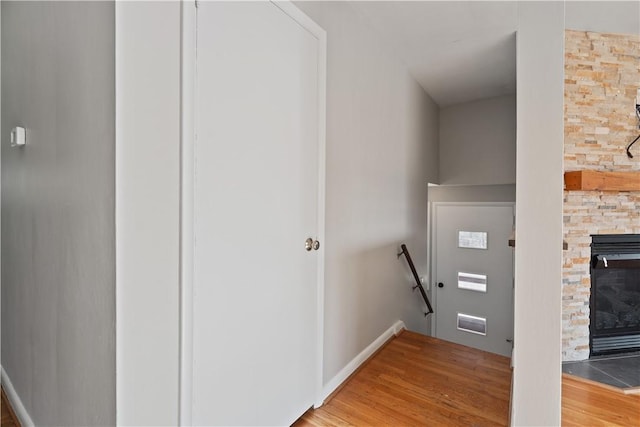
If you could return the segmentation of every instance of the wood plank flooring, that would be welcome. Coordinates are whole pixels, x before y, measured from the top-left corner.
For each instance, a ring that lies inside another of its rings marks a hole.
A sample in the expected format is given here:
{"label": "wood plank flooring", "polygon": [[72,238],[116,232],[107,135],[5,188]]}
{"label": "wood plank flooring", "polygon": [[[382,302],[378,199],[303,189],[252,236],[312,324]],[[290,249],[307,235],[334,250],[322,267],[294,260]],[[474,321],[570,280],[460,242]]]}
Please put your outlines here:
{"label": "wood plank flooring", "polygon": [[[382,425],[405,426],[429,425],[438,426],[503,426],[508,424],[511,375],[510,362],[508,358],[405,331],[384,347],[372,358],[337,392],[320,409],[308,411],[294,426],[378,426]],[[619,391],[585,382],[565,374],[562,386],[562,425],[570,426],[640,426],[640,395],[626,395]]]}
{"label": "wood plank flooring", "polygon": [[635,394],[625,394],[621,391],[616,391],[608,386],[601,386],[564,373],[562,385],[562,425],[567,426],[640,426],[640,395]]}
{"label": "wood plank flooring", "polygon": [[360,426],[395,425],[498,426],[507,424],[508,419],[511,372],[508,358],[443,341],[411,332],[404,331],[364,365],[362,369],[326,404],[317,410],[308,412],[297,422],[295,426],[336,426],[353,425]]}
{"label": "wood plank flooring", "polygon": [[2,389],[1,394],[1,412],[0,425],[3,427],[21,427],[13,411],[8,402],[4,389]]}
{"label": "wood plank flooring", "polygon": [[[405,426],[429,425],[436,426],[503,426],[508,424],[511,371],[508,358],[477,350],[411,332],[405,331],[393,339],[372,358],[338,391],[319,410],[309,410],[294,426],[378,426],[382,425]],[[564,374],[562,382],[562,426],[640,426],[640,394],[630,395]],[[2,389],[1,408],[1,427],[20,427]]]}

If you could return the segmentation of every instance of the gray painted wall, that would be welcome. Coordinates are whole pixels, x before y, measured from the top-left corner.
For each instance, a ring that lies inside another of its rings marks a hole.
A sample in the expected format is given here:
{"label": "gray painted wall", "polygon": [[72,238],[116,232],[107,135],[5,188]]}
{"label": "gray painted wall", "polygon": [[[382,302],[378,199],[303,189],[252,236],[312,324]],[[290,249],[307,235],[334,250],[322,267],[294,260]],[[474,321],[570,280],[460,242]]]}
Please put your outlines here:
{"label": "gray painted wall", "polygon": [[[115,423],[115,365],[114,126],[114,3],[84,2],[2,2],[2,129],[1,133],[2,187],[2,364],[33,421],[41,425],[111,425]],[[27,146],[20,149],[9,147],[10,129],[17,124],[27,127]]]}
{"label": "gray painted wall", "polygon": [[602,0],[600,1],[567,1],[565,4],[565,25],[566,29],[627,34],[640,34],[640,1],[618,1]]}
{"label": "gray painted wall", "polygon": [[440,113],[440,183],[444,185],[478,185],[515,184],[516,176],[515,166],[516,158],[516,95],[510,95],[461,104],[442,109]]}
{"label": "gray painted wall", "polygon": [[429,202],[516,202],[516,188],[515,184],[504,184],[506,185],[450,186],[430,186],[428,190],[428,198]]}
{"label": "gray painted wall", "polygon": [[419,271],[426,274],[427,258],[427,182],[437,180],[438,107],[409,74],[405,66],[381,46],[376,36],[347,3],[336,2],[299,2],[295,4],[328,32],[326,245],[324,376],[325,384],[397,320],[403,320],[410,329],[427,333],[429,326],[424,317],[419,295],[412,292],[410,274],[404,260],[395,258],[399,244],[405,242],[409,248]]}

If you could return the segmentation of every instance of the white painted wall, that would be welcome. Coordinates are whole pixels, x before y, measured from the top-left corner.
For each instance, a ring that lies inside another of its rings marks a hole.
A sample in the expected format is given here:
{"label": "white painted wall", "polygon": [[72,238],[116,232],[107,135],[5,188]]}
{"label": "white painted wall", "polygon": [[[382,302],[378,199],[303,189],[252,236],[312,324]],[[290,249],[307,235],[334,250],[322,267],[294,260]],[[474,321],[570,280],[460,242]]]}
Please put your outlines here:
{"label": "white painted wall", "polygon": [[516,180],[516,95],[509,95],[460,104],[442,109],[440,113],[440,140],[439,155],[440,185],[481,185],[514,184]]}
{"label": "white painted wall", "polygon": [[621,1],[602,0],[598,1],[566,1],[566,28],[576,30],[611,33],[630,34],[640,34],[640,1]]}
{"label": "white painted wall", "polygon": [[327,128],[327,168],[324,381],[328,382],[359,353],[399,319],[404,320],[409,329],[428,333],[428,324],[424,317],[419,294],[412,293],[410,273],[404,260],[396,258],[398,246],[404,242],[410,249],[418,270],[426,275],[427,255],[427,182],[437,180],[438,107],[409,74],[405,66],[387,50],[349,4],[338,2],[296,2],[298,6],[328,32]]}
{"label": "white painted wall", "polygon": [[519,7],[519,19],[517,41],[517,183],[515,277],[515,319],[513,393],[511,405],[511,424],[515,426],[560,426],[561,402],[561,299],[563,162],[564,10],[564,2],[520,2]]}
{"label": "white painted wall", "polygon": [[117,2],[115,7],[116,53],[116,181],[117,375],[117,425],[173,425],[178,424],[179,279],[180,87],[180,2]]}
{"label": "white painted wall", "polygon": [[[13,386],[16,410],[24,406],[23,421],[29,416],[38,425],[111,425],[115,423],[115,320],[114,173],[114,4],[107,2],[2,2],[2,129],[0,134],[2,176],[2,366]],[[27,128],[27,145],[22,148],[10,148],[9,141],[10,128],[20,124]]]}

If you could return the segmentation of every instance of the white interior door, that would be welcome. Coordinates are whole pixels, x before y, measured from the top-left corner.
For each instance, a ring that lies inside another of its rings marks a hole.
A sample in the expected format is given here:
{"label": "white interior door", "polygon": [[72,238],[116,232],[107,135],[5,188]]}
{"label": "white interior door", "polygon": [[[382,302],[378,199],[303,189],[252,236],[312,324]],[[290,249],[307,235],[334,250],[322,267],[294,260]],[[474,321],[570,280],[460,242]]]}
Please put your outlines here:
{"label": "white interior door", "polygon": [[196,113],[194,159],[194,194],[193,347],[191,420],[194,425],[289,425],[314,403],[318,376],[318,289],[323,246],[306,249],[306,239],[312,238],[312,247],[322,234],[322,151],[323,59],[323,39],[308,30],[309,21],[292,18],[292,8],[267,2],[200,2],[197,10]]}
{"label": "white interior door", "polygon": [[492,204],[483,205],[436,203],[434,207],[435,211],[434,241],[435,273],[435,328],[437,337],[446,340],[506,356],[511,356],[513,332],[513,251],[507,244],[513,228],[514,214],[514,204]]}

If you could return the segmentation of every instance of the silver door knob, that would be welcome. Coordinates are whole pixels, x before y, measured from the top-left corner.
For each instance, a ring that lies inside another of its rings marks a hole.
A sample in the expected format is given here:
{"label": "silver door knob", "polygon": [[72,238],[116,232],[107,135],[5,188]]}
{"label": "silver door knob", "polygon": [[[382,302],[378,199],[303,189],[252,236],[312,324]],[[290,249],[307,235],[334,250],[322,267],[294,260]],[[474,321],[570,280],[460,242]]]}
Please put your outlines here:
{"label": "silver door knob", "polygon": [[305,242],[305,249],[306,251],[317,250],[319,249],[320,245],[319,241],[315,240],[311,238],[307,238]]}

